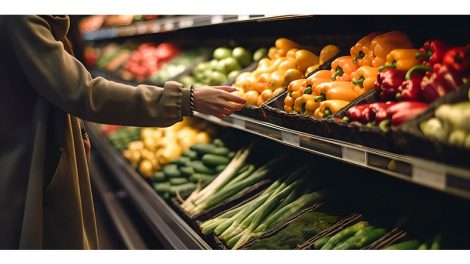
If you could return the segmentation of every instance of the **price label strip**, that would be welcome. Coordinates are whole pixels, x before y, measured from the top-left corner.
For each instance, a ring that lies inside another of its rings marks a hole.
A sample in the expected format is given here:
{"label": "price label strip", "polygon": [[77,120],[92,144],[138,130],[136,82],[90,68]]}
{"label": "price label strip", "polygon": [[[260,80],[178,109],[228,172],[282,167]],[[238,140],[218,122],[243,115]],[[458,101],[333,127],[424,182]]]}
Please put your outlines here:
{"label": "price label strip", "polygon": [[181,28],[185,28],[192,27],[194,25],[194,21],[191,19],[185,19],[187,20],[183,20],[179,22],[179,27]]}
{"label": "price label strip", "polygon": [[240,119],[236,118],[233,118],[232,122],[233,126],[234,127],[240,129],[245,129],[246,125],[245,124],[245,120]]}
{"label": "price label strip", "polygon": [[366,152],[359,150],[342,146],[342,159],[356,164],[362,165],[366,165]]}
{"label": "price label strip", "polygon": [[213,16],[211,19],[211,24],[218,24],[223,22],[223,16],[217,15],[219,16]]}
{"label": "price label strip", "polygon": [[412,175],[412,180],[415,182],[431,187],[441,190],[444,190],[446,187],[446,175],[443,170],[442,170],[438,168],[426,168],[414,166],[413,168]]}
{"label": "price label strip", "polygon": [[290,145],[292,145],[298,147],[300,146],[300,138],[298,134],[296,134],[289,132],[285,131],[281,131],[282,141]]}

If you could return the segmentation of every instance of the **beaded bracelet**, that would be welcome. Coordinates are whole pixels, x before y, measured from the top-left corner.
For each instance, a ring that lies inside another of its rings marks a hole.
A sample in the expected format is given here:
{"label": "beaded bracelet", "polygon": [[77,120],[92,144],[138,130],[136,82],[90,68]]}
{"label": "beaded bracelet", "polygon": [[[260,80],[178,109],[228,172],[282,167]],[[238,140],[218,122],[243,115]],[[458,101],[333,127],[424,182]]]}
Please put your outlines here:
{"label": "beaded bracelet", "polygon": [[190,88],[190,113],[192,117],[194,114],[194,90],[195,86],[193,85],[191,85]]}

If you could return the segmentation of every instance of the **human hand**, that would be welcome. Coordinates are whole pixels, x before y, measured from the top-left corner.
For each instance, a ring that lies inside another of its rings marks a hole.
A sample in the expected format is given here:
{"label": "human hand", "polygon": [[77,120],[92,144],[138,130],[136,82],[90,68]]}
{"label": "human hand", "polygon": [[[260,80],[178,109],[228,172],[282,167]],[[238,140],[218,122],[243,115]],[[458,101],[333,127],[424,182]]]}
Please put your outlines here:
{"label": "human hand", "polygon": [[246,102],[245,99],[239,97],[230,93],[238,90],[232,87],[224,86],[209,86],[207,87],[196,87],[194,90],[194,110],[198,112],[215,116],[219,118],[222,118],[231,114],[235,111],[241,110],[243,106]]}

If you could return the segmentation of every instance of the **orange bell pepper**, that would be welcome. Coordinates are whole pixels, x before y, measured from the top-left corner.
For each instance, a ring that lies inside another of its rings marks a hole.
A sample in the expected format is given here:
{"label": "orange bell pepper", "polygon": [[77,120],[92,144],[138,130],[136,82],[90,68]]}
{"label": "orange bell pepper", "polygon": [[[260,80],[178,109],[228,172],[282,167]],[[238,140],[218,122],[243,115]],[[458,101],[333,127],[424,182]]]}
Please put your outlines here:
{"label": "orange bell pepper", "polygon": [[370,46],[371,42],[374,38],[380,34],[380,33],[376,32],[372,32],[359,40],[355,45],[351,47],[350,52],[350,53],[353,58],[353,62],[357,64],[359,66],[370,66],[372,61],[373,57],[370,56],[369,52],[371,51]]}
{"label": "orange bell pepper", "polygon": [[392,31],[376,36],[371,42],[371,46],[370,46],[373,58],[372,63],[372,67],[379,67],[385,64],[387,55],[391,51],[395,49],[403,49],[412,48],[413,45],[406,34],[402,32],[398,31]]}
{"label": "orange bell pepper", "polygon": [[356,91],[360,94],[362,94],[368,91],[373,88],[377,79],[378,71],[378,69],[370,66],[360,66],[355,72],[351,74],[352,78],[352,83],[356,85]]}
{"label": "orange bell pepper", "polygon": [[419,52],[419,50],[415,49],[393,49],[386,57],[386,61],[385,66],[381,66],[379,69],[391,68],[395,68],[399,70],[405,70],[407,71],[413,67],[419,64],[419,62],[416,56]]}
{"label": "orange bell pepper", "polygon": [[344,81],[331,81],[333,82],[328,82],[320,84],[317,86],[321,93],[314,98],[318,102],[328,100],[340,100],[351,101],[358,97],[359,95],[355,88],[355,86],[353,83]]}
{"label": "orange bell pepper", "polygon": [[321,65],[332,58],[337,54],[341,51],[340,50],[338,46],[334,45],[328,45],[324,47],[323,47],[321,51],[320,50],[319,61],[319,65]]}
{"label": "orange bell pepper", "polygon": [[315,110],[320,104],[319,102],[315,102],[315,95],[305,94],[295,100],[294,105],[294,109],[295,113],[302,114],[313,115]]}
{"label": "orange bell pepper", "polygon": [[336,113],[350,103],[348,102],[350,101],[338,100],[328,100],[321,102],[319,107],[315,110],[314,114],[314,118],[321,119],[321,118],[325,118]]}
{"label": "orange bell pepper", "polygon": [[353,61],[353,57],[351,56],[343,56],[334,60],[331,65],[332,80],[346,81],[350,81],[351,79],[351,73],[357,70],[357,66]]}
{"label": "orange bell pepper", "polygon": [[294,112],[293,111],[293,107],[294,101],[292,98],[288,93],[286,97],[284,100],[284,108],[285,112],[290,113]]}
{"label": "orange bell pepper", "polygon": [[299,79],[291,82],[288,86],[288,95],[295,101],[296,99],[304,94],[304,90],[306,89],[306,79]]}
{"label": "orange bell pepper", "polygon": [[306,81],[306,87],[305,93],[310,94],[316,94],[318,95],[320,93],[315,93],[316,87],[319,84],[326,82],[330,82],[331,80],[331,71],[327,70],[320,70],[308,77]]}

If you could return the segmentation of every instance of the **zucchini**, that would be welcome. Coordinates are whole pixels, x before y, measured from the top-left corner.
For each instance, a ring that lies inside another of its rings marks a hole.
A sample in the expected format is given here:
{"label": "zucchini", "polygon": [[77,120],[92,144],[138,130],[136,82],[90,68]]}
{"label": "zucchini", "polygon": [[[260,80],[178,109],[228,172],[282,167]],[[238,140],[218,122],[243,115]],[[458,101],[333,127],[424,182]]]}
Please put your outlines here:
{"label": "zucchini", "polygon": [[223,171],[226,167],[226,165],[219,165],[215,167],[216,172],[219,173]]}
{"label": "zucchini", "polygon": [[194,182],[199,182],[199,181],[203,182],[210,181],[215,178],[215,175],[209,174],[198,173],[194,173],[194,174],[190,176],[190,180],[192,180]]}
{"label": "zucchini", "polygon": [[170,180],[169,178],[169,183],[173,186],[184,184],[189,182],[188,181],[186,178],[171,178]]}
{"label": "zucchini", "polygon": [[389,250],[409,250],[418,249],[419,245],[420,247],[420,242],[417,240],[410,240],[402,242],[395,244],[394,244],[384,249]]}
{"label": "zucchini", "polygon": [[164,171],[166,177],[169,178],[177,178],[181,177],[181,173],[178,169],[177,165],[175,164],[168,164],[163,167],[163,171]]}
{"label": "zucchini", "polygon": [[191,160],[196,160],[198,156],[197,153],[197,152],[191,150],[187,150],[183,152],[182,155],[183,157],[187,157]]}
{"label": "zucchini", "polygon": [[202,161],[206,166],[215,167],[219,165],[227,165],[230,161],[229,159],[223,156],[216,155],[210,154],[206,154],[202,156]]}
{"label": "zucchini", "polygon": [[200,161],[193,161],[192,163],[191,161],[191,166],[192,166],[195,173],[213,174],[215,174],[216,173],[214,169],[210,168],[205,165]]}
{"label": "zucchini", "polygon": [[212,144],[218,147],[224,147],[225,145],[221,139],[217,138],[218,139],[214,139],[212,142]]}
{"label": "zucchini", "polygon": [[189,191],[196,188],[196,185],[194,183],[190,182],[187,183],[175,186],[170,186],[170,191],[171,193],[182,192]]}
{"label": "zucchini", "polygon": [[155,182],[165,182],[167,180],[164,172],[162,171],[157,171],[156,173],[155,171],[154,177],[151,179]]}
{"label": "zucchini", "polygon": [[230,150],[224,147],[219,147],[213,144],[201,143],[200,144],[196,144],[190,147],[191,150],[195,151],[200,155],[208,154],[221,155],[229,155],[227,154],[231,151]]}
{"label": "zucchini", "polygon": [[190,177],[190,176],[195,173],[194,172],[193,167],[189,166],[186,166],[179,168],[180,172],[181,172],[182,176],[186,177]]}
{"label": "zucchini", "polygon": [[160,194],[162,193],[166,193],[170,191],[170,184],[166,182],[164,183],[157,183],[153,184],[153,187],[156,192]]}
{"label": "zucchini", "polygon": [[179,166],[179,167],[191,165],[190,164],[191,161],[189,157],[183,157],[185,156],[172,160],[174,161],[170,162]]}
{"label": "zucchini", "polygon": [[384,230],[386,229],[369,226],[360,230],[350,238],[344,242],[334,247],[333,249],[338,250],[354,249],[358,249],[368,245],[369,244],[375,241],[381,237],[388,231]]}

